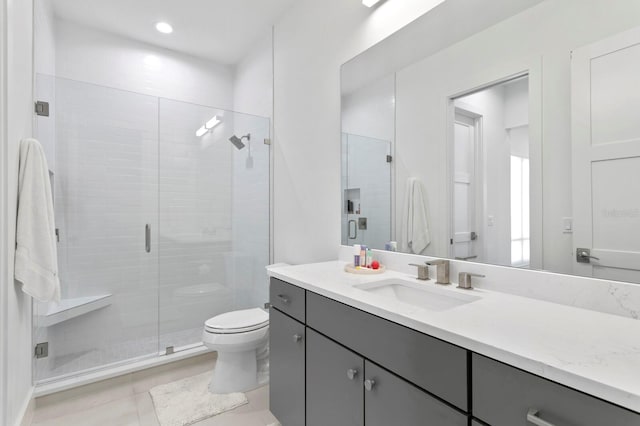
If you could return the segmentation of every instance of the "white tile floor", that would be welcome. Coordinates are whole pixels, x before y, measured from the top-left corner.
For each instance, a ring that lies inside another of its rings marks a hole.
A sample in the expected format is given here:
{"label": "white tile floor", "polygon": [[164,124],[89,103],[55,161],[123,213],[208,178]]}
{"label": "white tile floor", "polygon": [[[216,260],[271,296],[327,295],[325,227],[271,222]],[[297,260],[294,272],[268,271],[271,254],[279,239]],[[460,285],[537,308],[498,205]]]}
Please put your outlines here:
{"label": "white tile floor", "polygon": [[[186,360],[149,369],[66,391],[38,398],[33,419],[32,426],[102,426],[107,425],[130,426],[159,426],[148,390],[157,385],[167,383],[208,371],[212,371],[215,364],[215,354],[210,353]],[[250,403],[197,423],[196,426],[264,426],[278,423],[268,409],[268,386],[246,393]]]}

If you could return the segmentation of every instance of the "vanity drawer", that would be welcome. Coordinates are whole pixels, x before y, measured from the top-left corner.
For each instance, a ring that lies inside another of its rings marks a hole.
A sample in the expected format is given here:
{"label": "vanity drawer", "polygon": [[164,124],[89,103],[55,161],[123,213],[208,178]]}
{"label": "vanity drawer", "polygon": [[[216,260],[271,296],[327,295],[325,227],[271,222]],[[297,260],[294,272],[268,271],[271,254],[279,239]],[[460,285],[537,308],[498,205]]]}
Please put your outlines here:
{"label": "vanity drawer", "polygon": [[307,292],[307,325],[324,334],[394,373],[463,410],[468,411],[467,388],[467,351],[461,348],[426,335],[311,292]]}
{"label": "vanity drawer", "polygon": [[305,322],[305,290],[301,288],[272,277],[270,280],[270,302],[272,306],[292,317],[303,323]]}
{"label": "vanity drawer", "polygon": [[585,394],[477,354],[472,354],[472,372],[473,415],[492,426],[508,426],[537,424],[526,420],[530,409],[537,410],[539,418],[553,425],[564,426],[623,426],[640,425],[640,415]]}

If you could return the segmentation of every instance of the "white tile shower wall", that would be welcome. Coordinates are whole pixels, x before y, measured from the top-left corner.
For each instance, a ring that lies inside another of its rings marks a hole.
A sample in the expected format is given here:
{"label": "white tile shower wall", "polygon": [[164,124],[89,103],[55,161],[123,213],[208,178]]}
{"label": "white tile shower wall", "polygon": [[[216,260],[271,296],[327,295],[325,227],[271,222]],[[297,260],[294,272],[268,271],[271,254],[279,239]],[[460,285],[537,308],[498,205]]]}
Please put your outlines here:
{"label": "white tile shower wall", "polygon": [[272,35],[270,31],[262,36],[262,40],[236,65],[234,84],[234,110],[257,115],[253,116],[236,114],[234,124],[236,136],[251,134],[251,153],[253,160],[252,167],[248,167],[248,147],[240,151],[233,149],[232,253],[227,257],[227,271],[232,274],[229,278],[233,281],[239,290],[238,307],[251,307],[260,306],[268,300],[268,279],[264,267],[270,263],[270,204],[270,177],[271,147],[263,144],[263,139],[271,137],[271,122],[273,103]]}
{"label": "white tile shower wall", "polygon": [[[233,306],[235,289],[229,279],[227,259],[231,250],[232,226],[231,204],[232,200],[232,145],[227,139],[234,133],[235,113],[163,99],[160,101],[159,212],[160,237],[159,246],[160,347],[180,346],[199,342],[203,322],[212,316],[229,310]],[[202,138],[195,135],[195,131],[216,114],[222,122]],[[197,328],[197,332],[188,334],[176,339],[180,330]]]}
{"label": "white tile shower wall", "polygon": [[232,149],[233,172],[232,231],[233,250],[227,259],[227,270],[231,274],[229,278],[236,289],[236,307],[243,308],[261,306],[268,301],[268,279],[265,272],[265,267],[269,262],[269,173],[270,153],[269,146],[264,144],[264,139],[269,137],[269,119],[243,114],[236,114],[234,122],[235,134],[239,136],[249,134],[252,138],[242,150]]}
{"label": "white tile shower wall", "polygon": [[[58,170],[55,181],[56,226],[60,229],[60,275],[63,286],[63,298],[113,294],[113,304],[108,307],[48,328],[51,353],[46,363],[37,363],[37,379],[67,371],[68,366],[88,368],[154,352],[157,348],[157,257],[144,251],[144,228],[146,223],[157,229],[157,98],[61,79],[56,82],[57,113],[56,144]],[[125,345],[138,340],[150,339],[148,345]],[[74,360],[83,358],[87,362],[83,365],[74,364]],[[152,254],[157,250],[157,241],[152,240]]]}

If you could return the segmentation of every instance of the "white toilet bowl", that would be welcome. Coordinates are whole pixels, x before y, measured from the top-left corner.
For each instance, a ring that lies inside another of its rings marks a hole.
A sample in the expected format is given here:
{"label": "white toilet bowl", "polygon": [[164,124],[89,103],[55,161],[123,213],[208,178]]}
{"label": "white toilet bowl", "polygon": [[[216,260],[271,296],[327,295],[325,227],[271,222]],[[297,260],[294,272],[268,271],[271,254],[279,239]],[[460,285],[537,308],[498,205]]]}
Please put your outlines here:
{"label": "white toilet bowl", "polygon": [[210,392],[220,394],[224,393],[243,392],[259,387],[268,381],[268,343],[269,315],[264,309],[254,308],[225,313],[211,318],[205,322],[202,339],[205,346],[218,352],[218,357],[209,388]]}

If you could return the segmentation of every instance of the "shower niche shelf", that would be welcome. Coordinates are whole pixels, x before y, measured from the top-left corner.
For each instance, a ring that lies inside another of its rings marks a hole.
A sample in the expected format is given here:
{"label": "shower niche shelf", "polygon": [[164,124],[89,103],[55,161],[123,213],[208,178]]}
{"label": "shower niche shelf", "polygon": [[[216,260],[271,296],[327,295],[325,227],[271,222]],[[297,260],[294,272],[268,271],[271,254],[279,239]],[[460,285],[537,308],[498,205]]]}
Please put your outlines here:
{"label": "shower niche shelf", "polygon": [[47,304],[46,313],[38,315],[38,326],[43,327],[51,326],[105,307],[111,305],[113,296],[110,294],[103,294],[105,295],[78,297],[80,298],[62,299],[58,305],[51,303]]}

